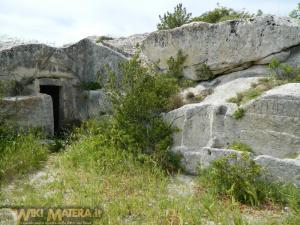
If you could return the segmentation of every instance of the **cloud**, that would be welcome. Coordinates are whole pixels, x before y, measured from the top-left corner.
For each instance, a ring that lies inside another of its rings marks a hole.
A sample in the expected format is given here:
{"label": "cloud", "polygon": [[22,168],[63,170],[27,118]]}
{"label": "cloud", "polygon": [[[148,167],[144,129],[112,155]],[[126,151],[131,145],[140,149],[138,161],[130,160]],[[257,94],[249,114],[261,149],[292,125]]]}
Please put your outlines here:
{"label": "cloud", "polygon": [[136,33],[150,32],[155,30],[158,19],[158,15],[168,11],[172,11],[174,6],[180,2],[195,16],[199,15],[208,10],[215,8],[218,1],[222,5],[240,10],[244,8],[251,12],[255,12],[260,9],[267,13],[271,13],[281,15],[287,15],[297,4],[297,0],[286,1],[276,0],[213,0],[208,2],[203,0],[183,0],[181,1],[173,0],[107,0],[25,0],[0,0],[0,19],[1,33],[27,39],[35,39],[44,42],[54,42],[58,45],[69,42],[73,42],[90,35],[104,35],[125,36]]}

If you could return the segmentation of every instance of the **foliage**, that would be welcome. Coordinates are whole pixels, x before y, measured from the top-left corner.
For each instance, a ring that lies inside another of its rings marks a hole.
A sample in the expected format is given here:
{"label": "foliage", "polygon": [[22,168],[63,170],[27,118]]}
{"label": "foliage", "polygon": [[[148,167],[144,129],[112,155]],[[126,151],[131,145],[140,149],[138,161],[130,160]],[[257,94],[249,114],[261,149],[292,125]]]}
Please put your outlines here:
{"label": "foliage", "polygon": [[41,134],[37,131],[33,131],[28,132],[20,131],[17,133],[14,128],[6,124],[1,123],[0,128],[0,183],[4,181],[38,168],[40,167],[42,161],[46,159],[47,155],[47,151],[45,147],[40,144]]}
{"label": "foliage", "polygon": [[252,84],[250,89],[249,87],[249,89],[242,92],[237,93],[236,96],[229,99],[226,101],[237,104],[239,106],[248,102],[249,101],[258,97],[263,93],[277,86],[287,83],[289,81],[284,80],[280,80],[269,78],[261,78],[263,79],[259,79],[258,82]]}
{"label": "foliage", "polygon": [[177,52],[176,59],[172,58],[174,57],[170,57],[167,61],[168,69],[168,74],[173,77],[177,78],[178,80],[182,80],[183,78],[183,71],[184,67],[183,65],[187,57],[187,55],[183,55],[182,50],[180,50]]}
{"label": "foliage", "polygon": [[80,85],[81,88],[85,90],[94,90],[101,89],[102,87],[102,85],[98,82],[81,82]]}
{"label": "foliage", "polygon": [[239,108],[233,113],[233,117],[238,120],[239,119],[240,119],[244,116],[245,112],[245,110],[241,108]]}
{"label": "foliage", "polygon": [[182,98],[179,94],[175,94],[171,96],[170,96],[167,107],[166,106],[166,111],[169,111],[179,108],[184,105],[184,103]]}
{"label": "foliage", "polygon": [[170,152],[169,148],[172,143],[172,134],[174,130],[169,124],[165,123],[161,117],[161,113],[166,112],[169,108],[169,99],[177,93],[179,89],[176,79],[167,74],[153,72],[141,66],[137,54],[128,62],[123,63],[121,69],[124,75],[118,80],[115,74],[110,69],[108,82],[106,86],[107,93],[113,104],[114,111],[111,122],[110,144],[116,148],[139,154],[150,154],[154,160],[168,170],[174,170],[176,166],[172,164],[179,164],[179,158]]}
{"label": "foliage", "polygon": [[230,149],[232,149],[237,151],[248,152],[253,152],[252,148],[248,145],[238,141],[236,141],[234,142],[227,147]]}
{"label": "foliage", "polygon": [[300,67],[295,68],[288,64],[284,64],[279,62],[277,59],[273,59],[269,65],[269,70],[271,71],[271,75],[273,75],[276,79],[283,80],[289,80],[293,81],[293,79],[299,79],[300,69]]}
{"label": "foliage", "polygon": [[177,5],[176,6],[173,13],[168,12],[163,15],[164,16],[159,15],[160,22],[161,23],[157,24],[157,29],[160,30],[173,29],[171,28],[179,27],[189,22],[192,15],[191,13],[187,13],[186,8],[185,9],[181,3]]}
{"label": "foliage", "polygon": [[297,8],[293,10],[289,13],[289,15],[291,18],[300,19],[300,3],[298,3]]}
{"label": "foliage", "polygon": [[100,36],[96,41],[96,43],[100,43],[107,40],[113,40],[113,38],[109,36]]}
{"label": "foliage", "polygon": [[206,12],[201,15],[197,17],[192,18],[192,21],[200,21],[210,23],[216,23],[228,20],[237,19],[244,19],[249,18],[254,16],[254,15],[244,11],[236,11],[233,9],[218,5],[218,7],[211,11]]}
{"label": "foliage", "polygon": [[212,163],[209,168],[200,170],[200,177],[207,186],[211,192],[221,196],[230,196],[234,201],[238,201],[245,204],[249,204],[253,206],[256,206],[269,201],[276,202],[282,204],[289,204],[296,212],[299,212],[300,200],[300,190],[292,185],[285,185],[277,183],[271,183],[266,181],[261,175],[262,170],[260,166],[250,159],[248,153],[244,152],[239,158],[236,154],[233,154],[219,158]]}
{"label": "foliage", "polygon": [[203,63],[201,63],[201,64],[197,66],[196,71],[199,79],[202,80],[209,80],[215,77],[214,76],[214,75],[210,68],[207,64]]}

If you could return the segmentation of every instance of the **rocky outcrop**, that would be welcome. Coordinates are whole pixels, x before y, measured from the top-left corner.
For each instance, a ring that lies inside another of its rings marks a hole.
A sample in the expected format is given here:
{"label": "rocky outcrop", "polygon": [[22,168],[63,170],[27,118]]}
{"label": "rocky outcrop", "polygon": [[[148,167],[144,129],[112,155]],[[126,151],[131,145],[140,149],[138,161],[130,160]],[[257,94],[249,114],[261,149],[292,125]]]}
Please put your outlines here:
{"label": "rocky outcrop", "polygon": [[[263,168],[262,175],[269,180],[282,183],[290,183],[300,187],[300,159],[279,159],[271,156],[265,155],[255,156],[248,152],[250,160],[251,159]],[[233,154],[238,157],[230,157],[230,163],[234,163],[242,157],[242,152],[229,149],[225,149],[205,147],[206,148],[190,148],[185,151],[181,151],[183,157],[182,160],[182,165],[189,174],[196,175],[200,173],[200,169],[206,168],[211,165],[212,162],[222,157],[225,157]]]}
{"label": "rocky outcrop", "polygon": [[290,55],[290,48],[300,44],[300,22],[286,17],[263,16],[254,18],[247,20],[239,20],[227,21],[216,24],[212,24],[201,22],[196,22],[185,25],[175,29],[159,31],[150,34],[143,42],[142,47],[142,51],[145,56],[162,69],[167,69],[167,60],[171,57],[176,57],[177,51],[182,50],[183,54],[187,56],[184,72],[185,77],[194,80],[203,80],[200,68],[203,63],[207,64],[215,75],[222,74],[245,69],[255,64],[267,64],[275,57],[283,61]]}
{"label": "rocky outcrop", "polygon": [[[215,88],[216,92],[202,102],[197,104],[190,104],[168,113],[165,117],[168,121],[172,123],[181,130],[174,135],[174,148],[180,148],[184,149],[191,148],[202,148],[207,146],[211,147],[222,148],[226,147],[234,141],[239,141],[251,146],[256,155],[260,155],[264,154],[280,158],[287,158],[300,153],[300,116],[299,112],[300,104],[300,84],[292,83],[278,87],[267,92],[260,97],[242,106],[246,112],[244,117],[239,120],[233,119],[233,114],[237,108],[236,104],[226,103],[226,99],[228,99],[229,95],[221,97],[219,90],[224,91],[224,85],[230,94],[230,85],[239,86],[237,82],[243,83],[242,87],[248,84],[250,87],[250,82],[254,79],[244,78],[238,80],[234,80],[221,85]],[[219,100],[215,102],[212,100],[216,97]]]}
{"label": "rocky outcrop", "polygon": [[[0,54],[0,82],[12,83],[11,90],[4,92],[9,96],[33,96],[39,94],[41,86],[54,86],[59,88],[58,99],[59,109],[53,109],[59,111],[58,122],[60,127],[73,121],[86,119],[90,117],[107,111],[103,93],[99,90],[94,92],[86,93],[88,91],[82,88],[82,83],[97,82],[100,76],[102,82],[106,82],[106,66],[108,65],[117,76],[121,76],[119,68],[119,64],[127,59],[125,56],[103,45],[99,45],[88,39],[83,39],[77,43],[63,48],[57,48],[42,44],[11,42],[1,45]],[[45,119],[43,114],[36,113],[37,121]],[[16,100],[15,104],[20,104],[21,108],[22,102]],[[18,85],[18,92],[14,91]],[[17,97],[20,99],[28,97]],[[30,110],[37,110],[35,107]],[[44,126],[46,124],[39,123]],[[10,85],[5,86],[10,88]]]}

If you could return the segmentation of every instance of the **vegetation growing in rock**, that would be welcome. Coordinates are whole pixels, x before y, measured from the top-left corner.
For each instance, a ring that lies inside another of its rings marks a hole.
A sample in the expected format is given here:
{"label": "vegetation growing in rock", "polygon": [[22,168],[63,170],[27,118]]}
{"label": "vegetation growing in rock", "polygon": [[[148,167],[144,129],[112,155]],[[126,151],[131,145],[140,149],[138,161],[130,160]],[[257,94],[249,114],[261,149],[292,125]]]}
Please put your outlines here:
{"label": "vegetation growing in rock", "polygon": [[81,82],[80,85],[81,88],[85,90],[97,90],[102,88],[102,85],[98,82]]}
{"label": "vegetation growing in rock", "polygon": [[299,82],[300,80],[300,66],[299,66],[296,68],[288,64],[280,63],[277,59],[273,59],[271,63],[269,64],[269,68],[271,72],[271,75],[275,77],[275,79],[281,80],[285,80],[291,82]]}
{"label": "vegetation growing in rock", "polygon": [[238,120],[242,118],[243,118],[244,114],[245,116],[245,110],[243,108],[239,108],[233,113],[233,117]]}
{"label": "vegetation growing in rock", "polygon": [[172,29],[173,28],[179,27],[185,24],[190,22],[191,16],[192,15],[191,13],[187,13],[186,8],[185,9],[181,3],[177,5],[176,6],[173,13],[168,12],[163,15],[164,16],[159,15],[160,22],[161,23],[157,24],[157,29],[160,30]]}
{"label": "vegetation growing in rock", "polygon": [[239,157],[235,154],[230,154],[232,155],[222,157],[212,163],[209,168],[200,170],[200,177],[210,191],[222,197],[229,196],[235,201],[256,206],[269,201],[283,204],[287,204],[298,212],[300,204],[300,190],[292,185],[284,185],[276,183],[269,183],[265,181],[261,174],[262,168],[249,158],[249,154],[245,152]]}
{"label": "vegetation growing in rock", "polygon": [[200,21],[210,23],[216,23],[228,20],[237,19],[244,19],[253,17],[254,15],[249,13],[245,11],[237,11],[231,8],[226,8],[228,7],[220,6],[218,3],[218,7],[211,11],[206,12],[201,15],[197,17],[192,18],[192,21]]}
{"label": "vegetation growing in rock", "polygon": [[274,59],[269,65],[270,73],[271,77],[262,78],[258,80],[258,82],[252,84],[250,89],[237,93],[237,95],[227,100],[229,102],[237,104],[239,106],[246,103],[251,100],[256,98],[263,94],[265,92],[277,86],[292,82],[300,82],[300,67],[295,68],[290,65],[280,63],[278,60]]}
{"label": "vegetation growing in rock", "polygon": [[176,58],[173,58],[172,56],[167,60],[168,70],[168,74],[173,77],[177,78],[178,80],[182,80],[183,78],[183,71],[184,67],[183,65],[187,57],[187,55],[183,55],[182,50],[179,50],[177,53]]}
{"label": "vegetation growing in rock", "polygon": [[168,170],[175,170],[179,162],[177,156],[169,151],[172,141],[172,136],[173,129],[169,124],[165,123],[161,117],[161,113],[168,110],[170,98],[178,93],[179,87],[176,78],[164,73],[156,73],[148,69],[141,66],[137,54],[128,62],[123,63],[121,67],[123,74],[121,80],[117,81],[116,74],[109,70],[109,77],[108,82],[105,88],[113,105],[114,111],[108,127],[111,127],[108,136],[112,138],[109,141],[110,145],[118,149],[136,153],[136,155],[144,154],[148,154],[152,156],[154,161],[161,165]]}
{"label": "vegetation growing in rock", "polygon": [[198,76],[199,80],[209,80],[213,78],[214,76],[214,75],[210,68],[207,64],[203,63],[202,63],[198,65],[197,64],[196,72]]}
{"label": "vegetation growing in rock", "polygon": [[102,36],[98,37],[98,39],[96,41],[96,43],[100,43],[104,41],[111,40],[113,40],[113,38],[109,36]]}
{"label": "vegetation growing in rock", "polygon": [[227,147],[230,149],[232,149],[237,151],[248,152],[253,152],[252,148],[248,145],[239,141],[236,141],[234,142]]}
{"label": "vegetation growing in rock", "polygon": [[298,3],[297,8],[293,10],[289,13],[289,15],[291,18],[300,19],[300,3]]}

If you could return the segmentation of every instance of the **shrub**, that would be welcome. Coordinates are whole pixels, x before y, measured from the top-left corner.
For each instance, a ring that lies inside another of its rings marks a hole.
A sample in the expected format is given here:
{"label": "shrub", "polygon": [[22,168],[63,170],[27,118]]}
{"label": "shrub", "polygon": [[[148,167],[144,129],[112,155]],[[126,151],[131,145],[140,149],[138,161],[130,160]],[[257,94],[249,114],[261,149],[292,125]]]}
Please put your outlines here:
{"label": "shrub", "polygon": [[239,119],[240,119],[244,116],[245,112],[245,110],[241,108],[239,108],[233,113],[233,117],[238,120]]}
{"label": "shrub", "polygon": [[208,187],[209,191],[220,196],[229,196],[235,200],[245,204],[250,204],[256,206],[269,201],[285,204],[289,204],[289,206],[297,212],[299,212],[300,200],[300,190],[290,184],[271,183],[264,179],[261,167],[251,160],[248,153],[244,152],[239,159],[235,153],[228,156],[224,156],[214,161],[208,168],[200,170],[200,178]]}
{"label": "shrub", "polygon": [[80,85],[81,88],[85,90],[94,90],[101,89],[102,87],[102,85],[98,82],[81,82]]}
{"label": "shrub", "polygon": [[280,63],[277,59],[273,59],[269,65],[269,70],[271,71],[271,75],[273,75],[276,79],[283,80],[290,80],[296,78],[299,73],[300,73],[299,68],[296,69],[291,66],[292,65],[284,64]]}
{"label": "shrub", "polygon": [[186,97],[185,95],[186,99],[191,99],[195,98],[195,94],[193,92],[190,92],[186,93]]}
{"label": "shrub", "polygon": [[168,12],[162,16],[160,14],[159,16],[160,22],[161,23],[157,24],[157,29],[160,30],[173,29],[171,28],[179,27],[189,22],[192,15],[191,13],[187,13],[186,8],[184,8],[182,4],[178,4],[174,9],[174,12],[172,13]]}
{"label": "shrub", "polygon": [[234,9],[225,7],[218,5],[218,7],[211,11],[206,12],[201,15],[197,17],[192,18],[192,21],[200,21],[210,23],[216,23],[221,22],[226,20],[239,19],[243,19],[253,17],[254,15],[244,11],[235,11]]}
{"label": "shrub", "polygon": [[252,148],[248,145],[238,141],[234,142],[227,147],[230,149],[231,149],[244,152],[253,152]]}
{"label": "shrub", "polygon": [[122,64],[121,68],[123,75],[118,81],[116,74],[109,70],[108,82],[105,88],[110,98],[113,105],[113,113],[111,122],[110,139],[109,141],[111,145],[118,149],[124,150],[135,153],[137,155],[144,154],[151,155],[156,162],[168,170],[174,170],[179,162],[176,156],[168,150],[172,143],[172,134],[174,130],[171,126],[162,120],[161,113],[167,111],[170,97],[178,93],[179,87],[176,79],[168,74],[159,73],[155,73],[141,66],[136,54],[131,60]]}
{"label": "shrub", "polygon": [[166,106],[166,111],[169,111],[179,108],[184,105],[182,98],[179,94],[175,94],[171,96],[170,96],[167,107]]}
{"label": "shrub", "polygon": [[182,50],[180,50],[177,52],[176,59],[172,58],[174,57],[170,57],[167,61],[168,69],[168,74],[173,77],[177,78],[178,80],[182,80],[183,78],[183,71],[184,67],[183,65],[187,57],[187,55],[183,55]]}
{"label": "shrub", "polygon": [[197,75],[200,81],[201,80],[208,80],[214,78],[214,75],[210,69],[210,67],[204,63],[201,63],[201,64],[197,66],[196,71]]}
{"label": "shrub", "polygon": [[100,43],[107,40],[113,40],[113,38],[108,36],[100,36],[96,41],[96,43]]}

